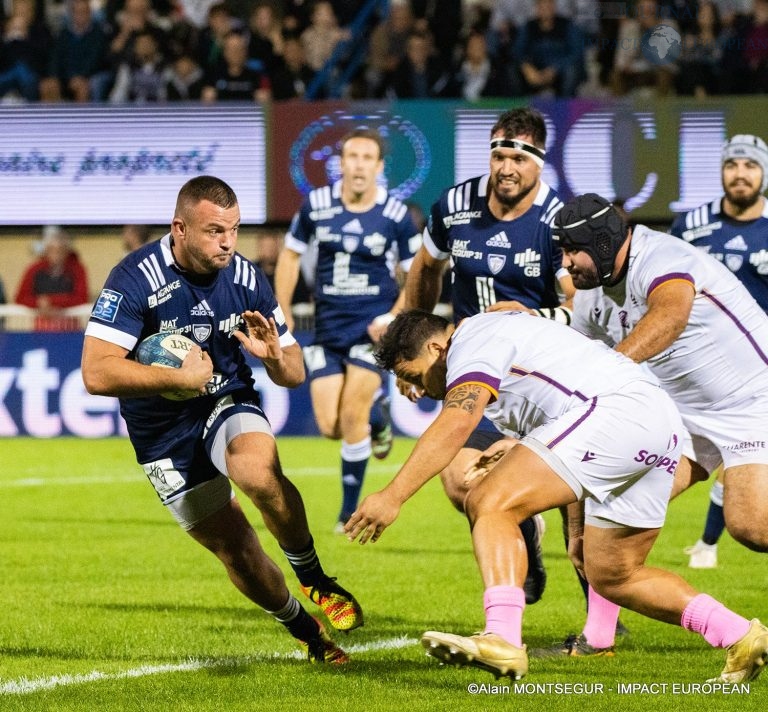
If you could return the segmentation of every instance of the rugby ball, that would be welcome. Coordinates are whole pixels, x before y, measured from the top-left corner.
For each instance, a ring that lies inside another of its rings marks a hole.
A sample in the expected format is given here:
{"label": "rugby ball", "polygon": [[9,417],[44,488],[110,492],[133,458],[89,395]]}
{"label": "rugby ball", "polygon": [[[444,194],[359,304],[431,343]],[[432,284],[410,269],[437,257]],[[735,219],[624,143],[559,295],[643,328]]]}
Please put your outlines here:
{"label": "rugby ball", "polygon": [[[158,333],[149,336],[140,343],[136,352],[136,360],[145,365],[170,368],[179,368],[195,343],[187,337],[180,334],[170,333]],[[193,390],[179,390],[159,394],[165,398],[171,400],[180,401],[197,397],[199,393]]]}

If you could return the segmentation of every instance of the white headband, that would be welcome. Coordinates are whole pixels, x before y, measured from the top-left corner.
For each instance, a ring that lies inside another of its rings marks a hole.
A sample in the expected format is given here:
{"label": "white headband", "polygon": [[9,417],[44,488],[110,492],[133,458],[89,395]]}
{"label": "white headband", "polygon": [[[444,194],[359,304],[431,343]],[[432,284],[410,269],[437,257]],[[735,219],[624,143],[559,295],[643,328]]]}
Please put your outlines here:
{"label": "white headband", "polygon": [[762,139],[754,135],[744,134],[733,136],[729,141],[724,144],[722,151],[722,163],[734,159],[746,159],[754,161],[760,165],[762,169],[762,175],[761,194],[768,188],[768,147]]}
{"label": "white headband", "polygon": [[507,148],[520,151],[528,154],[531,158],[539,167],[543,166],[546,153],[544,150],[530,143],[517,139],[496,138],[491,139],[490,146],[491,151],[500,148]]}

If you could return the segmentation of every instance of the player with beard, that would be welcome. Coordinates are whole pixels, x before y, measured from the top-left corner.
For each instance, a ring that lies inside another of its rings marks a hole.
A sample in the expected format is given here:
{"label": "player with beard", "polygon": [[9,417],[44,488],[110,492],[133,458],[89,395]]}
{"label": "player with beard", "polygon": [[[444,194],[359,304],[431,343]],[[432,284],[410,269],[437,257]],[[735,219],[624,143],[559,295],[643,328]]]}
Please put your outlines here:
{"label": "player with beard", "polygon": [[[572,326],[588,336],[603,341],[636,362],[645,364],[676,404],[690,437],[683,444],[683,457],[675,473],[674,494],[722,465],[724,474],[724,513],[728,530],[732,537],[753,551],[768,552],[768,450],[765,435],[768,414],[768,318],[743,285],[726,266],[690,245],[639,224],[630,228],[610,202],[595,194],[585,194],[565,204],[555,219],[553,235],[563,249],[563,263],[571,274],[576,291],[573,302]],[[608,649],[612,644],[611,610],[606,604],[600,623],[592,620],[592,606],[582,636],[595,648]],[[572,558],[579,558],[578,548],[572,548]],[[616,605],[612,613],[614,621],[620,612]]]}
{"label": "player with beard", "polygon": [[[568,324],[570,318],[567,306],[574,293],[570,278],[562,267],[560,250],[551,238],[551,222],[562,204],[555,191],[540,179],[546,151],[546,125],[540,113],[528,108],[518,108],[502,114],[490,131],[490,170],[488,174],[472,178],[446,190],[431,208],[421,248],[414,259],[406,281],[405,308],[434,309],[441,291],[443,273],[450,259],[453,318],[457,325],[463,318],[484,312],[516,309],[534,312]],[[468,488],[464,471],[488,446],[505,437],[484,418],[440,477],[446,494],[457,509],[463,513]],[[526,596],[529,603],[540,600],[546,581],[535,520],[530,519],[522,525],[528,551],[529,573],[526,583]],[[408,385],[400,388],[413,401],[422,395]]]}
{"label": "player with beard", "polygon": [[[745,134],[733,136],[722,148],[722,180],[724,195],[677,218],[670,229],[672,234],[707,252],[725,264],[745,286],[764,311],[768,312],[768,202],[763,194],[768,186],[768,147],[760,137]],[[722,477],[718,477],[710,492],[710,503],[702,536],[694,545],[684,550],[690,557],[689,566],[693,568],[713,568],[717,566],[717,543],[725,527]]]}

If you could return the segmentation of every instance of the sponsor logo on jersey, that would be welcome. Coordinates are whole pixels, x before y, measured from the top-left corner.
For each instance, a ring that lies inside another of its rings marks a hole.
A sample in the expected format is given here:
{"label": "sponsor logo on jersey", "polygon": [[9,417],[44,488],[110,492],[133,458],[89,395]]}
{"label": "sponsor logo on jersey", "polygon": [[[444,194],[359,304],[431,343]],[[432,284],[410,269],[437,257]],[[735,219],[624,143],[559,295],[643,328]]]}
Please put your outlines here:
{"label": "sponsor logo on jersey", "polygon": [[228,337],[231,337],[234,332],[242,325],[242,318],[240,314],[232,313],[225,319],[220,321],[218,325],[218,331],[227,333]]}
{"label": "sponsor logo on jersey", "polygon": [[748,246],[742,235],[739,234],[729,240],[724,244],[724,248],[733,250],[746,251],[748,250]]}
{"label": "sponsor logo on jersey", "polygon": [[523,268],[523,272],[525,276],[534,277],[539,277],[541,274],[541,254],[531,248],[527,248],[524,252],[514,254],[514,264]]}
{"label": "sponsor logo on jersey", "polygon": [[172,298],[172,292],[181,287],[181,283],[180,280],[176,280],[164,286],[156,291],[148,297],[148,304],[149,308],[154,308],[160,304],[162,304]]}
{"label": "sponsor logo on jersey", "polygon": [[355,218],[347,223],[341,228],[342,232],[346,233],[350,233],[363,234],[364,229],[358,218]]}
{"label": "sponsor logo on jersey", "polygon": [[472,250],[468,248],[469,244],[469,240],[457,240],[452,243],[451,250],[451,255],[455,258],[482,259],[482,252]]}
{"label": "sponsor logo on jersey", "polygon": [[214,312],[207,303],[206,300],[202,300],[202,301],[192,308],[190,312],[191,316],[214,316]]}
{"label": "sponsor logo on jersey", "polygon": [[192,333],[196,341],[200,343],[207,341],[211,334],[213,329],[210,324],[192,324]]}
{"label": "sponsor logo on jersey", "polygon": [[175,467],[170,458],[165,458],[157,461],[141,464],[150,482],[160,497],[165,499],[179,489],[184,486],[185,482],[183,477]]}
{"label": "sponsor logo on jersey", "polygon": [[349,253],[353,253],[357,248],[359,244],[360,240],[358,237],[351,235],[343,235],[342,240],[342,245],[345,251]]}
{"label": "sponsor logo on jersey", "polygon": [[315,236],[318,242],[338,242],[340,238],[339,234],[331,233],[331,228],[328,226],[323,226],[317,225],[315,232]]}
{"label": "sponsor logo on jersey", "polygon": [[176,331],[178,328],[177,324],[178,318],[177,316],[176,318],[164,320],[161,320],[158,331],[161,332],[169,332]]}
{"label": "sponsor logo on jersey", "polygon": [[742,441],[733,445],[726,445],[724,449],[734,452],[755,452],[766,449],[766,445],[765,441]]}
{"label": "sponsor logo on jersey", "polygon": [[623,329],[629,329],[629,323],[628,314],[626,310],[620,310],[618,314],[619,316],[619,320],[620,324]]}
{"label": "sponsor logo on jersey", "polygon": [[342,212],[344,208],[341,205],[336,207],[333,207],[310,211],[309,216],[312,221],[316,222],[324,220],[330,220],[336,215]]}
{"label": "sponsor logo on jersey", "polygon": [[492,274],[496,275],[502,270],[506,262],[506,255],[490,254],[487,257],[487,261],[488,267]]}
{"label": "sponsor logo on jersey", "polygon": [[460,211],[444,217],[443,219],[443,223],[446,229],[451,227],[453,225],[459,225],[471,223],[471,220],[479,218],[482,216],[482,211]]}
{"label": "sponsor logo on jersey", "polygon": [[502,231],[489,238],[486,242],[486,246],[492,247],[510,249],[511,245],[504,231]]}
{"label": "sponsor logo on jersey", "polygon": [[690,242],[696,239],[709,236],[714,232],[722,227],[722,221],[718,221],[716,222],[686,230],[682,232],[682,237],[685,241]]}
{"label": "sponsor logo on jersey", "polygon": [[738,271],[742,266],[744,262],[744,258],[743,255],[733,254],[726,254],[724,262],[729,269],[733,272]]}
{"label": "sponsor logo on jersey", "polygon": [[367,236],[363,240],[364,246],[368,248],[373,256],[379,256],[383,254],[387,244],[387,238],[377,232]]}
{"label": "sponsor logo on jersey", "polygon": [[92,317],[97,318],[103,321],[114,323],[116,318],[123,295],[110,289],[103,289],[96,303],[92,312]]}
{"label": "sponsor logo on jersey", "polygon": [[670,475],[674,475],[678,462],[665,454],[661,454],[651,453],[647,450],[641,449],[635,457],[634,460],[647,466],[652,466],[658,469],[665,469]]}
{"label": "sponsor logo on jersey", "polygon": [[760,251],[749,255],[749,263],[756,267],[757,274],[764,275],[768,274],[768,250],[762,249]]}
{"label": "sponsor logo on jersey", "polygon": [[586,451],[583,456],[581,461],[584,462],[588,462],[597,459],[597,455],[594,452],[590,451]]}

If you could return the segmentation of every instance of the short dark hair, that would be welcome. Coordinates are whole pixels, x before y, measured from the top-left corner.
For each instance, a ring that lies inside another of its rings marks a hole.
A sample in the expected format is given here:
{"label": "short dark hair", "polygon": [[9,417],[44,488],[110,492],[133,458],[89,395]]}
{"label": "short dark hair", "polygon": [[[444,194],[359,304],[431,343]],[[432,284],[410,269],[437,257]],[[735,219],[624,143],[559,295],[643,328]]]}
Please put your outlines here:
{"label": "short dark hair", "polygon": [[503,112],[491,130],[491,137],[503,130],[504,138],[509,139],[524,135],[531,135],[534,145],[542,149],[546,148],[546,125],[542,114],[536,110],[526,107],[521,107]]}
{"label": "short dark hair", "polygon": [[222,208],[231,208],[238,204],[237,196],[234,191],[229,185],[219,178],[212,176],[203,175],[191,179],[184,184],[179,192],[176,205],[176,215],[180,214],[184,210],[206,200]]}
{"label": "short dark hair", "polygon": [[399,314],[387,329],[374,352],[375,359],[380,368],[390,371],[394,371],[395,365],[403,360],[410,361],[418,356],[425,342],[433,335],[443,333],[451,322],[441,316],[419,309],[413,309]]}
{"label": "short dark hair", "polygon": [[358,127],[345,134],[340,141],[341,153],[343,153],[345,144],[350,140],[356,138],[363,138],[371,140],[377,144],[379,151],[379,158],[383,160],[386,149],[384,141],[379,131],[375,129],[367,127]]}

